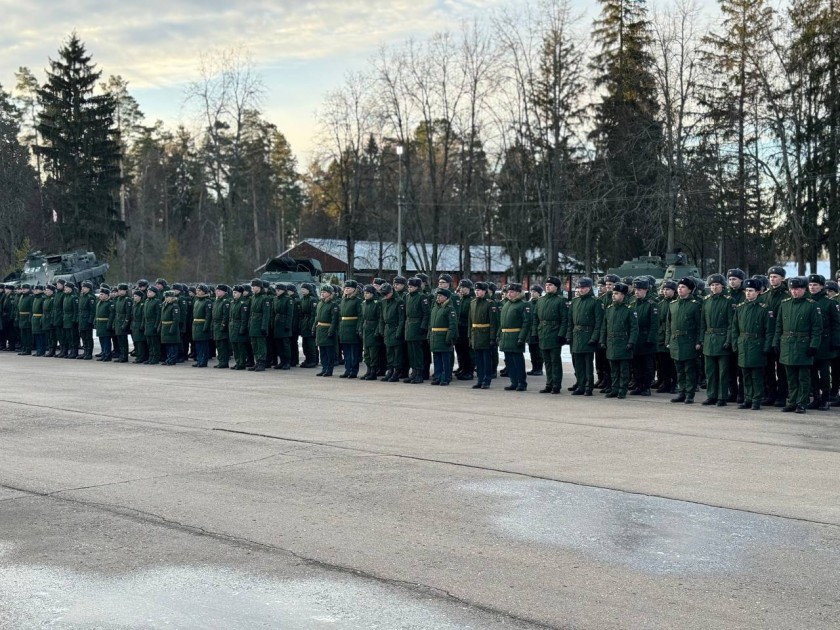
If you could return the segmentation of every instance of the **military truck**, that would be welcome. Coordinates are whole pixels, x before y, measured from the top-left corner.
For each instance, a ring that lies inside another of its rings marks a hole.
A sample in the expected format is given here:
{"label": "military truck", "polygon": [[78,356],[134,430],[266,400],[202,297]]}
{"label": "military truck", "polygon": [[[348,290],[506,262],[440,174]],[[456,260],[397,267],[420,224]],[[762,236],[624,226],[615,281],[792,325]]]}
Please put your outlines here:
{"label": "military truck", "polygon": [[320,261],[311,258],[301,259],[292,258],[288,256],[280,256],[268,260],[262,267],[256,270],[264,269],[259,279],[273,283],[279,282],[286,283],[294,283],[299,289],[301,284],[305,282],[313,283],[317,286],[321,284],[322,270]]}
{"label": "military truck", "polygon": [[60,279],[78,284],[83,281],[90,281],[96,289],[104,280],[105,274],[109,268],[109,264],[103,261],[98,260],[94,252],[79,251],[60,254],[44,254],[39,251],[28,254],[25,260],[23,269],[15,280],[14,284],[50,284]]}
{"label": "military truck", "polygon": [[628,261],[624,261],[621,266],[608,269],[606,273],[615,274],[621,277],[630,276],[634,277],[648,275],[654,277],[658,283],[664,280],[678,279],[684,277],[690,277],[701,278],[700,270],[694,265],[689,264],[687,256],[681,252],[668,254],[663,258],[659,256],[641,256]]}

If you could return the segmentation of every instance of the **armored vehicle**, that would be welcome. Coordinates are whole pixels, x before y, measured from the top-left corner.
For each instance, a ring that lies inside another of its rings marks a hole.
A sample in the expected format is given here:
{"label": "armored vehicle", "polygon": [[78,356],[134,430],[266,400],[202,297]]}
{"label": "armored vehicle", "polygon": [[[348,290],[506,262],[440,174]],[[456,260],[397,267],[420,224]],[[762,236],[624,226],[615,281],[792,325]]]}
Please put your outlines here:
{"label": "armored vehicle", "polygon": [[684,277],[701,277],[699,269],[694,265],[689,264],[687,256],[683,253],[679,252],[671,254],[666,254],[665,258],[658,256],[641,256],[628,261],[624,261],[621,266],[608,269],[607,273],[615,274],[622,277],[629,276],[634,277],[648,275],[654,277],[659,283],[663,280],[676,279]]}
{"label": "armored vehicle", "polygon": [[297,259],[286,256],[280,256],[268,260],[262,268],[263,272],[259,279],[273,283],[279,282],[284,283],[293,283],[299,287],[302,283],[307,282],[314,283],[317,287],[321,282],[322,270],[320,261],[313,259]]}
{"label": "armored vehicle", "polygon": [[17,284],[27,283],[44,285],[60,279],[78,284],[83,281],[88,280],[97,288],[104,280],[105,274],[109,268],[108,263],[97,260],[95,253],[82,251],[60,254],[47,254],[37,251],[27,255],[22,272],[16,280]]}

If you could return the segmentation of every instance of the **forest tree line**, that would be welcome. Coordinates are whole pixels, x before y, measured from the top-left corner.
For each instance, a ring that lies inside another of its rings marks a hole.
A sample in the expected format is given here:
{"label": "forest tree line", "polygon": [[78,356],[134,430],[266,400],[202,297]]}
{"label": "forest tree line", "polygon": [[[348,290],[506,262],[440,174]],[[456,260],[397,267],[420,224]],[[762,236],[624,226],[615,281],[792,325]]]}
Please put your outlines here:
{"label": "forest tree line", "polygon": [[683,250],[707,273],[738,266],[753,274],[780,260],[796,259],[802,268],[827,255],[835,272],[840,266],[838,163],[840,156],[840,96],[837,77],[840,44],[840,0],[791,0],[783,8],[765,0],[720,0],[713,16],[696,0],[678,0],[653,7],[643,0],[601,0],[597,19],[591,23],[575,18],[569,0],[533,0],[426,38],[381,47],[368,63],[326,94],[318,111],[315,155],[308,164],[299,164],[283,132],[266,118],[264,81],[244,50],[227,50],[204,55],[196,79],[185,89],[184,104],[197,123],[174,126],[147,122],[126,81],[116,74],[105,79],[75,33],[64,42],[41,82],[29,68],[20,68],[11,88],[0,87],[0,269],[13,269],[25,249],[92,249],[107,258],[119,277],[162,274],[172,278],[245,278],[264,260],[306,237],[344,238],[351,258],[356,240],[396,241],[399,206],[404,243],[429,243],[427,270],[434,273],[439,245],[460,244],[464,273],[475,267],[468,245],[502,245],[512,260],[513,277],[555,274],[559,253],[577,258],[589,273],[641,254]]}

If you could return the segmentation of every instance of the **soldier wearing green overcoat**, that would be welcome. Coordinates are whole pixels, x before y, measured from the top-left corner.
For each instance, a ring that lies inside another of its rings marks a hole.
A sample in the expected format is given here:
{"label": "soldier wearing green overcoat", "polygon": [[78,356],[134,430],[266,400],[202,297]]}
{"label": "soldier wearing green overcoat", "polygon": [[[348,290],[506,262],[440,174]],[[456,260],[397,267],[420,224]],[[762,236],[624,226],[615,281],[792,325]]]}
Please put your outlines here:
{"label": "soldier wearing green overcoat", "polygon": [[666,319],[666,345],[676,366],[677,376],[677,396],[670,401],[676,403],[683,402],[689,404],[694,402],[694,397],[697,386],[697,362],[698,354],[702,348],[702,301],[693,295],[696,285],[693,278],[687,277],[678,281],[677,298],[669,304]]}
{"label": "soldier wearing green overcoat", "polygon": [[46,336],[44,326],[44,285],[36,284],[33,289],[31,328],[32,330],[33,346],[36,356],[44,356],[46,352]]}
{"label": "soldier wearing green overcoat", "polygon": [[[54,311],[56,295],[56,286],[52,284],[47,284],[45,288],[43,308],[43,324],[45,335],[45,341],[46,351],[44,355],[46,357],[54,356],[56,345],[56,328],[54,322]],[[0,301],[2,298],[0,294]]]}
{"label": "soldier wearing green overcoat", "polygon": [[32,326],[32,309],[34,297],[31,291],[31,285],[27,283],[21,285],[21,294],[17,304],[17,324],[20,336],[21,350],[17,353],[20,355],[31,355],[33,349]]}
{"label": "soldier wearing green overcoat", "polygon": [[[500,318],[501,308],[501,297],[496,284],[492,282],[487,282],[487,299],[493,304],[495,320],[498,331],[498,326]],[[492,381],[498,375],[499,354],[497,345],[494,345],[490,354],[491,367],[490,372],[490,377]]]}
{"label": "soldier wearing green overcoat", "polygon": [[561,394],[562,382],[562,365],[561,352],[567,338],[569,309],[565,300],[559,293],[562,282],[559,277],[549,276],[544,283],[544,294],[533,303],[533,317],[532,336],[536,334],[543,362],[546,379],[545,387],[539,393]]}
{"label": "soldier wearing green overcoat", "polygon": [[729,375],[732,351],[731,324],[734,313],[732,298],[724,292],[725,279],[722,274],[712,274],[708,279],[709,294],[702,299],[701,329],[705,372],[707,385],[707,398],[702,404],[709,405],[726,406],[729,394]]}
{"label": "soldier wearing green overcoat", "polygon": [[639,330],[638,325],[638,312],[624,301],[630,289],[627,284],[619,282],[613,285],[611,293],[611,304],[605,309],[600,338],[600,345],[605,352],[610,365],[611,377],[611,384],[606,393],[608,398],[626,398],[630,377],[630,367],[634,354],[634,349],[638,341]]}
{"label": "soldier wearing green overcoat", "polygon": [[[195,287],[196,297],[192,306],[192,340],[195,348],[196,360],[191,367],[200,368],[207,367],[210,353],[210,341],[212,337],[212,303],[209,286],[205,284],[200,284]],[[179,308],[179,322],[181,321],[180,306]],[[173,298],[178,299],[173,290]]]}
{"label": "soldier wearing green overcoat", "polygon": [[313,331],[320,352],[322,370],[316,376],[332,377],[335,361],[338,342],[338,334],[340,323],[340,307],[333,291],[331,285],[322,285],[321,290],[321,299],[317,305],[315,317],[313,323]]}
{"label": "soldier wearing green overcoat", "polygon": [[272,302],[272,337],[278,362],[274,365],[275,369],[289,370],[291,363],[291,352],[290,341],[292,337],[293,329],[295,304],[293,298],[289,295],[287,285],[283,283],[276,283],[275,288],[275,296]]}
{"label": "soldier wearing green overcoat", "polygon": [[117,288],[117,293],[116,297],[112,297],[114,308],[114,352],[117,356],[115,358],[116,362],[123,363],[128,363],[129,350],[128,336],[131,332],[131,319],[133,311],[133,303],[131,298],[128,294],[129,286],[125,283],[120,283]]}
{"label": "soldier wearing green overcoat", "polygon": [[418,384],[424,381],[424,366],[423,343],[425,339],[428,344],[428,331],[431,308],[430,299],[421,290],[422,281],[417,277],[408,279],[408,291],[405,297],[405,338],[408,351],[408,361],[411,372],[408,377],[403,379],[404,383]]}
{"label": "soldier wearing green overcoat", "polygon": [[297,286],[293,283],[287,283],[287,294],[292,302],[293,306],[292,323],[292,328],[291,335],[289,339],[290,361],[290,367],[297,367],[300,363],[300,356],[299,341],[301,329],[300,297],[297,291]]}
{"label": "soldier wearing green overcoat", "polygon": [[131,331],[132,341],[134,348],[134,357],[133,364],[148,362],[148,346],[146,342],[144,331],[144,311],[145,291],[136,288],[132,293],[131,308],[132,308],[131,321]]}
{"label": "soldier wearing green overcoat", "polygon": [[[611,381],[611,371],[609,361],[606,356],[605,350],[601,349],[600,344],[596,346],[595,355],[595,371],[596,381],[593,388],[600,388],[604,390],[610,389]],[[606,274],[598,284],[598,294],[596,298],[601,304],[604,310],[612,303],[612,291],[616,283],[621,282],[621,278],[615,274]]]}
{"label": "soldier wearing green overcoat", "polygon": [[499,313],[495,303],[489,293],[489,285],[484,282],[476,282],[474,286],[475,298],[471,301],[468,320],[468,340],[474,356],[477,375],[477,382],[472,389],[488,389],[494,372],[492,360],[492,354],[499,355],[496,346],[498,335]]}
{"label": "soldier wearing green overcoat", "polygon": [[[144,333],[148,350],[148,361],[144,361],[145,364],[154,365],[160,364],[161,358],[161,349],[160,328],[162,303],[158,296],[160,291],[156,285],[149,285],[147,290],[143,313]],[[178,324],[180,326],[180,320]]]}
{"label": "soldier wearing green overcoat", "polygon": [[14,346],[12,318],[12,301],[13,289],[12,285],[0,285],[0,351],[14,350]]}
{"label": "soldier wearing green overcoat", "polygon": [[214,288],[215,298],[213,302],[211,315],[212,319],[212,337],[216,347],[217,357],[217,363],[213,368],[222,369],[229,369],[231,350],[229,329],[230,321],[231,288],[225,284],[219,284]]}
{"label": "soldier wearing green overcoat", "polygon": [[811,372],[811,383],[813,399],[807,408],[812,409],[829,410],[830,406],[831,378],[831,362],[837,355],[837,351],[840,347],[840,305],[828,296],[825,289],[826,280],[821,274],[810,274],[808,288],[811,298],[815,301],[820,310],[822,318],[822,341],[815,356]]}
{"label": "soldier wearing green overcoat", "polygon": [[78,329],[81,339],[83,352],[82,359],[92,359],[93,351],[93,332],[95,328],[95,322],[97,306],[97,300],[92,292],[93,286],[91,282],[87,281],[82,281],[78,302]]}
{"label": "soldier wearing green overcoat", "polygon": [[75,359],[78,355],[79,332],[78,323],[79,310],[78,306],[79,302],[79,295],[76,291],[75,285],[71,282],[66,282],[64,289],[64,298],[62,302],[62,324],[63,338],[62,345],[63,349],[59,356],[62,358]]}
{"label": "soldier wearing green overcoat", "polygon": [[344,282],[343,295],[340,306],[340,322],[338,335],[344,357],[345,370],[339,378],[356,378],[361,360],[362,322],[361,318],[362,310],[362,300],[359,294],[359,284],[351,279]]}
{"label": "soldier wearing green overcoat", "polygon": [[381,297],[380,303],[381,309],[380,332],[382,336],[386,353],[386,371],[381,380],[388,382],[398,382],[403,362],[403,357],[405,318],[405,305],[392,286],[388,283],[383,283],[379,289]]}
{"label": "soldier wearing green overcoat", "polygon": [[100,346],[100,354],[97,361],[106,362],[112,361],[112,341],[114,318],[112,306],[110,299],[110,289],[106,286],[101,286],[95,304],[95,317],[94,326]]}
{"label": "soldier wearing green overcoat", "polygon": [[593,284],[592,279],[585,277],[579,279],[576,286],[577,296],[571,300],[567,338],[569,342],[576,382],[572,389],[573,395],[584,395],[591,396],[594,386],[594,374],[593,363],[596,349],[599,343],[604,311],[602,303],[592,294]]}
{"label": "soldier wearing green overcoat", "polygon": [[[744,289],[743,284],[746,279],[746,273],[742,270],[737,268],[726,271],[728,286],[727,294],[730,298],[730,304],[733,311],[741,303],[745,300]],[[737,357],[733,352],[730,357],[729,372],[729,401],[741,403],[744,399],[744,383],[743,378],[737,364]],[[725,395],[721,392],[721,396]]]}
{"label": "soldier wearing green overcoat", "polygon": [[165,350],[165,359],[162,364],[172,366],[177,363],[182,343],[182,324],[183,320],[177,291],[173,289],[164,292],[164,301],[161,306],[159,330],[160,334],[160,341]]}
{"label": "soldier wearing green overcoat", "polygon": [[460,281],[457,292],[453,292],[453,298],[449,298],[458,316],[458,328],[457,337],[454,346],[458,364],[458,368],[455,374],[458,380],[473,380],[475,369],[474,358],[470,348],[469,337],[469,314],[470,306],[475,297],[474,284],[471,280],[465,278]]}
{"label": "soldier wearing green overcoat", "polygon": [[747,279],[744,284],[745,300],[735,308],[731,335],[733,351],[737,354],[739,367],[743,373],[745,392],[744,402],[738,405],[739,409],[760,410],[764,399],[765,380],[764,375],[768,355],[772,354],[772,347],[774,324],[774,315],[766,303],[759,297],[760,283],[757,279]]}
{"label": "soldier wearing green overcoat", "polygon": [[230,304],[228,331],[234,362],[233,370],[245,370],[247,366],[247,353],[250,301],[244,295],[244,286],[238,284],[232,288],[233,299]]}
{"label": "soldier wearing green overcoat", "polygon": [[264,292],[265,286],[262,280],[256,278],[250,283],[253,294],[250,299],[249,326],[249,336],[254,355],[255,365],[247,370],[260,372],[265,370],[267,355],[267,344],[266,339],[270,331],[271,317],[271,302],[269,298]]}
{"label": "soldier wearing green overcoat", "polygon": [[365,285],[363,292],[363,297],[361,313],[361,321],[363,352],[363,360],[368,370],[361,380],[377,380],[377,374],[379,370],[379,361],[380,351],[383,341],[381,326],[381,305],[376,288],[372,285]]}
{"label": "soldier wearing green overcoat", "polygon": [[453,292],[448,289],[443,288],[436,290],[435,301],[430,311],[428,339],[434,366],[431,385],[447,386],[451,383],[453,368],[453,347],[456,341],[458,333],[458,311],[452,300]]}
{"label": "soldier wearing green overcoat", "polygon": [[[779,407],[785,407],[787,398],[787,384],[785,368],[779,361],[779,357],[772,351],[767,358],[767,368],[765,372],[765,399],[762,404],[772,405]],[[782,301],[790,297],[785,279],[786,275],[786,269],[778,264],[769,268],[767,272],[769,287],[767,291],[758,298],[766,304],[774,327]]]}
{"label": "soldier wearing green overcoat", "polygon": [[301,286],[301,295],[299,305],[300,329],[300,334],[304,357],[304,361],[300,366],[304,368],[315,368],[318,364],[318,351],[313,330],[313,324],[318,302],[315,285],[311,283],[303,283]]}
{"label": "soldier wearing green overcoat", "polygon": [[783,300],[776,318],[773,347],[786,371],[788,386],[788,399],[783,411],[788,412],[805,413],[810,396],[811,384],[810,370],[822,342],[823,320],[821,310],[815,301],[806,295],[808,279],[803,277],[795,277],[788,280],[788,286],[791,297]]}
{"label": "soldier wearing green overcoat", "polygon": [[532,327],[532,304],[523,300],[521,283],[512,283],[508,285],[507,300],[501,309],[499,328],[498,347],[504,354],[510,385],[505,387],[505,391],[527,391],[527,377],[524,358],[525,347]]}
{"label": "soldier wearing green overcoat", "polygon": [[635,388],[630,393],[634,395],[650,396],[655,370],[655,363],[659,333],[660,322],[659,305],[651,292],[656,282],[645,276],[634,278],[632,286],[634,299],[629,305],[636,311],[639,329],[638,340],[634,348],[633,369],[635,381]]}

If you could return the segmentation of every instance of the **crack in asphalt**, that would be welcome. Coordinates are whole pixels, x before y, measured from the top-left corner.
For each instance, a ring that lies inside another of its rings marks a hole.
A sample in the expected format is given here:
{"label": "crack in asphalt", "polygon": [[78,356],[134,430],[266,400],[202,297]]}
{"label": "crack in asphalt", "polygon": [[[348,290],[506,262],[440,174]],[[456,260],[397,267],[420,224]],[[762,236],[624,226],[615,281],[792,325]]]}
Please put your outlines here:
{"label": "crack in asphalt", "polygon": [[118,516],[146,524],[152,524],[188,534],[210,538],[248,549],[265,551],[290,556],[308,565],[327,571],[341,573],[411,591],[419,591],[444,600],[460,604],[479,611],[533,627],[546,630],[571,630],[566,626],[552,625],[542,621],[523,616],[464,598],[446,589],[422,583],[392,578],[370,571],[327,561],[304,555],[287,548],[213,530],[168,518],[162,515],[118,504],[83,500],[78,498],[57,496],[53,492],[45,493],[0,483],[0,487],[23,493],[26,498],[49,499],[96,509]]}

